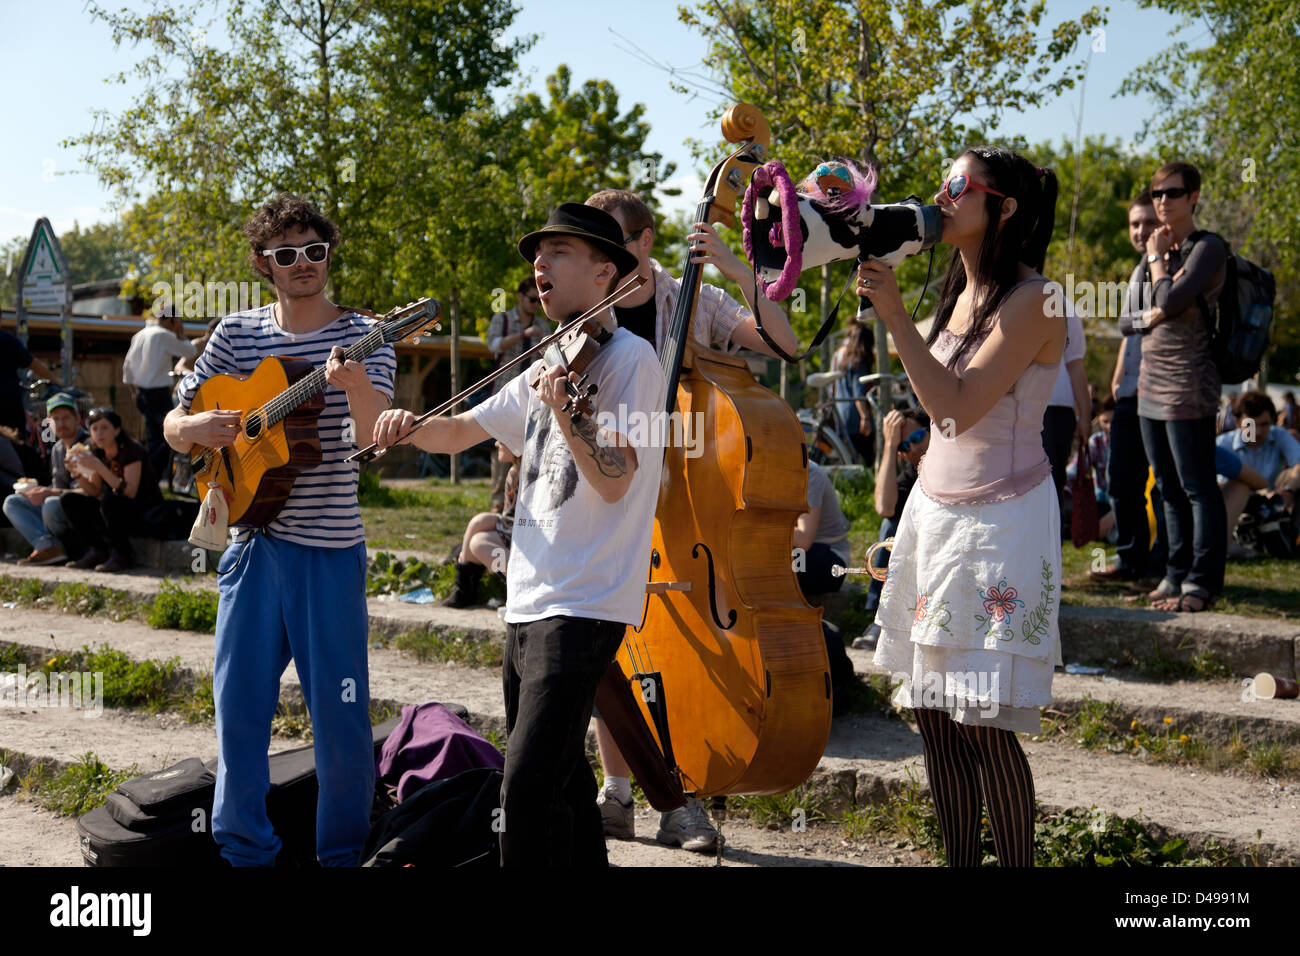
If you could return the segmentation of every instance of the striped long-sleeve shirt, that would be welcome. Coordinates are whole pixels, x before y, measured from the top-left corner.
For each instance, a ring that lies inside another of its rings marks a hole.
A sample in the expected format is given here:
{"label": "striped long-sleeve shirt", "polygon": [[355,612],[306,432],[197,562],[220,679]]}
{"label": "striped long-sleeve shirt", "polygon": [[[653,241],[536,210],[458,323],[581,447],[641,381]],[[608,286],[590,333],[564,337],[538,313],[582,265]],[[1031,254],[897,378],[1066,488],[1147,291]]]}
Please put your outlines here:
{"label": "striped long-sleeve shirt", "polygon": [[[365,540],[357,498],[358,464],[343,461],[357,449],[356,440],[345,441],[344,436],[350,413],[345,391],[327,384],[324,391],[325,407],[318,420],[322,459],[320,466],[301,472],[282,511],[266,528],[271,535],[307,546],[345,549]],[[334,346],[348,347],[374,329],[375,321],[355,313],[347,313],[318,331],[300,334],[286,333],[274,319],[271,304],[256,310],[226,316],[195,363],[195,370],[182,381],[178,394],[180,406],[187,414],[199,386],[214,374],[250,375],[265,357],[278,356],[305,359],[317,367],[324,364]],[[390,400],[393,396],[396,359],[393,347],[385,344],[364,361],[372,385]],[[250,532],[246,528],[235,529],[238,537]]]}

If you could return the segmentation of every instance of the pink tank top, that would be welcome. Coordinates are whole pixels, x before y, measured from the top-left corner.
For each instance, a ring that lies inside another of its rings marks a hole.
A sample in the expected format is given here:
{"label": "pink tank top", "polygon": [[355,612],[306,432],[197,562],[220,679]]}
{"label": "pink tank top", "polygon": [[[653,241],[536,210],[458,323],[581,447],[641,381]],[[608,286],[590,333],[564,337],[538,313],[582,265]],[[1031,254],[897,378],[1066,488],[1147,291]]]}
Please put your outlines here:
{"label": "pink tank top", "polygon": [[[925,495],[944,504],[965,505],[1000,501],[1029,492],[1050,474],[1050,463],[1043,448],[1042,434],[1044,413],[1060,369],[1060,360],[1052,363],[1031,362],[1012,387],[977,423],[953,439],[943,437],[942,422],[932,422],[930,443],[920,465],[919,480]],[[960,344],[961,337],[943,329],[931,348],[931,354],[945,366]],[[979,335],[953,368],[961,375],[992,329]],[[1027,282],[1047,280],[1037,276],[1017,284],[1013,289]]]}

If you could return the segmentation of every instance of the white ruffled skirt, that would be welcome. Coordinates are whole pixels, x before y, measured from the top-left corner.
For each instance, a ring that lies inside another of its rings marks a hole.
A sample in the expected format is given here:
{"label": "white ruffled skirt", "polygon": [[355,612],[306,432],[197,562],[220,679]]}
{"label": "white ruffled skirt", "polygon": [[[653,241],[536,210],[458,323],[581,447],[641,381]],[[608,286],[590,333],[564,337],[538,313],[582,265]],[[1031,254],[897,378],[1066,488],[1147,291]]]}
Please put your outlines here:
{"label": "white ruffled skirt", "polygon": [[900,521],[875,620],[881,629],[874,661],[901,681],[894,699],[899,706],[944,709],[957,721],[1034,734],[1042,728],[1039,708],[1050,704],[1053,668],[1062,663],[1058,623],[1061,571],[1060,515],[1051,475],[1024,495],[990,503],[964,506],[943,504],[926,496],[919,482],[908,499]]}

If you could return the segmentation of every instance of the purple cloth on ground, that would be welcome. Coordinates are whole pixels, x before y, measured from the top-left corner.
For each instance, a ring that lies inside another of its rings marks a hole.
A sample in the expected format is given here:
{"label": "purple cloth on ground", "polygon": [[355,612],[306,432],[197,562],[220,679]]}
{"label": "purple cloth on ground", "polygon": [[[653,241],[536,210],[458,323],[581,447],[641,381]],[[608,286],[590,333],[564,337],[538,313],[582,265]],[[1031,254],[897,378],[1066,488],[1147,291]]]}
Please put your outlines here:
{"label": "purple cloth on ground", "polygon": [[376,768],[377,782],[396,789],[398,803],[429,783],[454,776],[471,769],[480,768],[504,769],[504,758],[497,749],[462,720],[439,703],[431,702],[418,705],[406,705],[402,709],[400,722],[384,743]]}

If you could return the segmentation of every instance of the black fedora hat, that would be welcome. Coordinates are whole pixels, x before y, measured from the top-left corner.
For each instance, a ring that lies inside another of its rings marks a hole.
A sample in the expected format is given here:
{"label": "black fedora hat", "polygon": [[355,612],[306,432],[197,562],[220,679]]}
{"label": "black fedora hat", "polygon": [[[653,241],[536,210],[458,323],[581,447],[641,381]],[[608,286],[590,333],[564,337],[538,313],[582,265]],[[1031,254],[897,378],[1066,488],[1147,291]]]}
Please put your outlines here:
{"label": "black fedora hat", "polygon": [[554,235],[567,235],[585,240],[611,257],[621,278],[635,270],[638,264],[637,257],[627,249],[622,240],[622,230],[617,221],[606,211],[584,204],[568,202],[559,205],[552,212],[545,226],[540,230],[526,235],[519,240],[518,248],[522,256],[531,263],[535,260],[538,245],[543,238]]}

